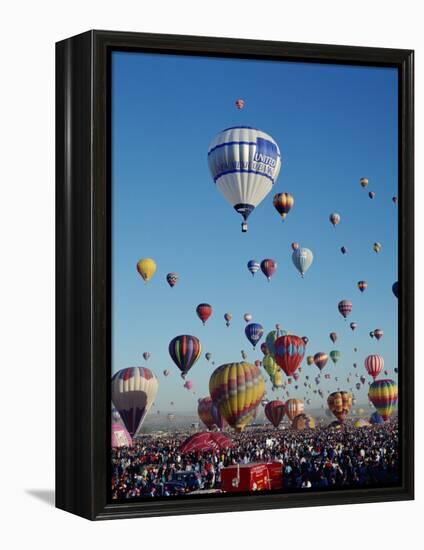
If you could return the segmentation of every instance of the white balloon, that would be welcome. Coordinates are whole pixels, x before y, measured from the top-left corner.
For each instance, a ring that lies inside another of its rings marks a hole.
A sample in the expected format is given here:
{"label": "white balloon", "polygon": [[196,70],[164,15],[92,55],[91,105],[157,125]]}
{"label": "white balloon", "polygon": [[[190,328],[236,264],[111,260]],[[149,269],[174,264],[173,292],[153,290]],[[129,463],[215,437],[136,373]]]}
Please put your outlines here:
{"label": "white balloon", "polygon": [[281,154],[278,146],[271,136],[259,130],[249,127],[233,127],[223,131],[216,136],[210,145],[208,153],[209,169],[217,187],[227,200],[243,218],[242,231],[247,231],[247,218],[254,209],[267,196],[278,176],[281,166]]}
{"label": "white balloon", "polygon": [[314,257],[312,251],[306,248],[301,248],[294,251],[292,255],[292,260],[296,268],[303,277],[306,272],[312,264]]}

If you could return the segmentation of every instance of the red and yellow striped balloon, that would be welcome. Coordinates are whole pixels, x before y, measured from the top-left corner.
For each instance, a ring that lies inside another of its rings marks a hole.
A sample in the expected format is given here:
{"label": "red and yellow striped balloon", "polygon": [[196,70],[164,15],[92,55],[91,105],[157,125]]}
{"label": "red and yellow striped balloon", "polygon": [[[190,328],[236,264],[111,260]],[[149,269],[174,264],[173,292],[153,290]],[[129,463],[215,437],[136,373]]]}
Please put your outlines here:
{"label": "red and yellow striped balloon", "polygon": [[369,388],[368,397],[375,407],[380,416],[386,421],[392,414],[396,406],[398,398],[398,389],[397,385],[393,380],[387,379],[374,381]]}
{"label": "red and yellow striped balloon", "polygon": [[217,406],[219,411],[226,420],[230,426],[234,428],[237,432],[241,432],[245,427],[254,417],[255,412],[263,397],[265,392],[265,382],[260,370],[257,366],[251,364],[246,362],[223,364],[213,372],[210,378],[209,385],[210,394],[213,401]]}

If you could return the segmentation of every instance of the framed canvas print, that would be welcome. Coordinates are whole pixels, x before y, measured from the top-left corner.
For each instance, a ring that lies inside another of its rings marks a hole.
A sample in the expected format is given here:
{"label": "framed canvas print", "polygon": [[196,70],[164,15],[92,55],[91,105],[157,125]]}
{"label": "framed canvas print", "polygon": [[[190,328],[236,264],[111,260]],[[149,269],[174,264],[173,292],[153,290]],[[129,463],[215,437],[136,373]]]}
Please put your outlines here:
{"label": "framed canvas print", "polygon": [[90,519],[100,519],[404,500],[413,496],[413,52],[401,50],[97,31],[91,31],[57,43],[57,55],[57,368],[56,372],[57,456],[56,504],[60,508]]}

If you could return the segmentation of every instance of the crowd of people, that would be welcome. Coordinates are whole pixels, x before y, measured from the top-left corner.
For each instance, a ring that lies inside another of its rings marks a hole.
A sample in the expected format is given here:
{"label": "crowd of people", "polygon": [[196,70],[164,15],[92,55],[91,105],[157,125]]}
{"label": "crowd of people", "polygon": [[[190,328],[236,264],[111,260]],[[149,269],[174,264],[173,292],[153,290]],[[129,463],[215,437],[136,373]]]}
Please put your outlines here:
{"label": "crowd of people", "polygon": [[124,447],[112,450],[112,500],[121,500],[143,497],[172,496],[189,493],[198,490],[220,490],[220,468],[236,464],[277,461],[282,464],[284,489],[291,490],[337,488],[341,489],[392,485],[399,482],[398,425],[395,419],[380,425],[355,428],[349,423],[340,429],[330,429],[322,427],[300,431],[289,429],[273,429],[266,427],[252,427],[238,434],[227,433],[235,445],[231,448],[209,452],[181,454],[178,449],[190,432],[161,435],[147,435],[135,440],[132,447]]}

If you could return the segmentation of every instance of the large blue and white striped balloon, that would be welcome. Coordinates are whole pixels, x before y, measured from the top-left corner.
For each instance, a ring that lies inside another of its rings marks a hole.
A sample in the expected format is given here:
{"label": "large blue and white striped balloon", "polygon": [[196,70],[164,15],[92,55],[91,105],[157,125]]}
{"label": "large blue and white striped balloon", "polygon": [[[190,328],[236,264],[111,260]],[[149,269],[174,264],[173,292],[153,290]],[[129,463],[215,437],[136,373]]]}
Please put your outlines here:
{"label": "large blue and white striped balloon", "polygon": [[292,255],[292,260],[296,268],[303,278],[304,275],[311,265],[313,261],[313,255],[312,251],[306,248],[301,248],[294,251]]}
{"label": "large blue and white striped balloon", "polygon": [[208,156],[209,168],[217,187],[227,200],[243,218],[242,230],[247,232],[247,225],[246,220],[255,207],[262,201],[271,190],[281,168],[281,154],[278,146],[271,136],[257,129],[244,126],[225,129],[215,137],[209,147]]}

